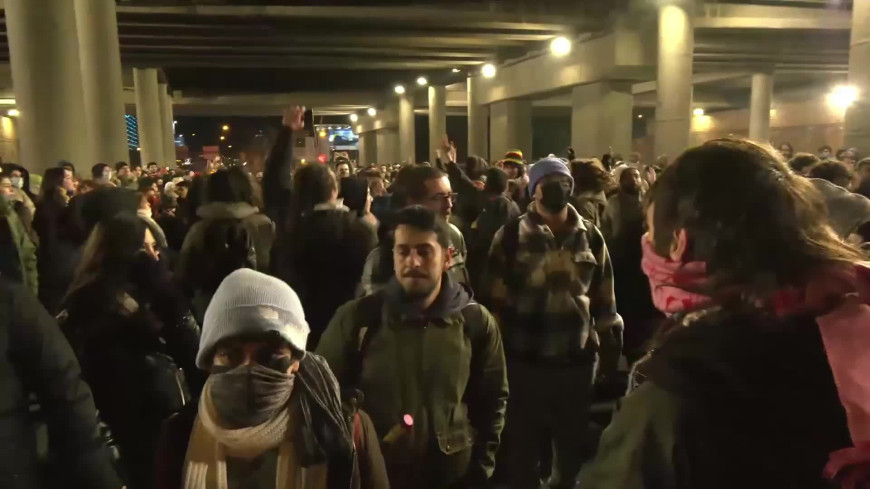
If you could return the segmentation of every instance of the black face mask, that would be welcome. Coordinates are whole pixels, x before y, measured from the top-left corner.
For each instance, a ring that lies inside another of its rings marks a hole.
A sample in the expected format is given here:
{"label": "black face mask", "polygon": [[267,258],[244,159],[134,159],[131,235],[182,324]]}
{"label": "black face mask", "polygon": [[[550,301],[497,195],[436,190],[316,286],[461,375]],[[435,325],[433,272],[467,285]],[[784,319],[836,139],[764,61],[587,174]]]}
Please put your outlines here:
{"label": "black face mask", "polygon": [[244,365],[230,369],[215,366],[215,370],[224,372],[212,373],[209,379],[209,389],[213,405],[224,427],[234,429],[256,426],[265,422],[287,405],[293,389],[295,375],[290,375],[256,364],[252,365]]}
{"label": "black face mask", "polygon": [[570,190],[563,183],[557,180],[553,180],[543,184],[541,188],[542,194],[541,205],[548,211],[555,214],[563,210],[567,206]]}

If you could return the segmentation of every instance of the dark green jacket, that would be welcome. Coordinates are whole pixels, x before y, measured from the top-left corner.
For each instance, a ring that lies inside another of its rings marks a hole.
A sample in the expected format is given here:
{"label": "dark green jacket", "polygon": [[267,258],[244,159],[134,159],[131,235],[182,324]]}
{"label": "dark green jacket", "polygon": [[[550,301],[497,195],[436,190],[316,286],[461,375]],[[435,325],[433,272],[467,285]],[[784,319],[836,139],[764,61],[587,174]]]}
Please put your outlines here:
{"label": "dark green jacket", "polygon": [[6,220],[12,241],[17,253],[14,270],[7,270],[5,274],[11,274],[10,278],[17,281],[20,276],[20,283],[35,295],[38,295],[38,277],[37,268],[36,247],[20,219],[10,204],[4,200],[0,198],[0,217]]}
{"label": "dark green jacket", "polygon": [[[359,302],[372,299],[355,300],[339,308],[321,340],[318,351],[327,361],[344,389],[354,387],[354,372],[359,366],[359,340],[361,327],[368,327],[365,351],[358,383],[365,396],[362,407],[371,417],[378,435],[382,440],[407,413],[414,417],[414,429],[394,443],[384,443],[383,449],[393,487],[448,487],[463,479],[481,483],[491,475],[504,421],[508,392],[504,355],[500,334],[495,320],[484,307],[468,302],[466,294],[464,306],[454,308],[441,319],[404,319],[388,299],[381,309],[380,325],[371,326],[376,319],[366,316]],[[481,318],[483,325],[465,325],[465,316]],[[480,315],[462,314],[463,307],[479,308]],[[469,333],[475,328],[482,333],[474,341]]]}
{"label": "dark green jacket", "polygon": [[831,487],[821,474],[831,452],[851,446],[845,418],[814,316],[798,316],[781,319],[756,312],[713,312],[672,333],[650,356],[647,381],[629,395],[603,435],[595,460],[582,469],[579,486],[585,489],[649,489],[668,488],[691,489],[776,488],[820,489]]}

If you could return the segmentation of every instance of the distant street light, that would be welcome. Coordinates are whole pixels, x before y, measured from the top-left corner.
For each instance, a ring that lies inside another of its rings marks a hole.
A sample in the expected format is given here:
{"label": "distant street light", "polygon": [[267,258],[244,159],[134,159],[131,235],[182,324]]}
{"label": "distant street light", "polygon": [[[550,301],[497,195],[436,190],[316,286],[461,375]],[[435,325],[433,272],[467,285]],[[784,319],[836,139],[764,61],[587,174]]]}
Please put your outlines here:
{"label": "distant street light", "polygon": [[225,136],[220,136],[220,140],[223,141],[225,140]]}
{"label": "distant street light", "polygon": [[223,124],[222,129],[224,132],[229,131],[230,127],[228,125],[224,125]]}

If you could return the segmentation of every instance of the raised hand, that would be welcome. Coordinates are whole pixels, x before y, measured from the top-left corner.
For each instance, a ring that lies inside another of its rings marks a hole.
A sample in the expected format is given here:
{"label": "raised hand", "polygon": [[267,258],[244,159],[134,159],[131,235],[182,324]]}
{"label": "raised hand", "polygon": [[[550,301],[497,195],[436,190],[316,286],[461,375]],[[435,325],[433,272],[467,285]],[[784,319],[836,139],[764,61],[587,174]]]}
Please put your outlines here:
{"label": "raised hand", "polygon": [[298,131],[304,128],[304,120],[305,106],[292,106],[283,110],[283,117],[282,124],[294,131]]}

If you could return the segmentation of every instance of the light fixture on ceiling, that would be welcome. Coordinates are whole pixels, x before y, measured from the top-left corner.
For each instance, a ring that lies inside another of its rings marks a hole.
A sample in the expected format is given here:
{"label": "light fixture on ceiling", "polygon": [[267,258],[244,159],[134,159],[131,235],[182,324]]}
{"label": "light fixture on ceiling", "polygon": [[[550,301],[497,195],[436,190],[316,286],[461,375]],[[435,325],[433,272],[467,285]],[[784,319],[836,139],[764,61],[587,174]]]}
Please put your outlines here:
{"label": "light fixture on ceiling", "polygon": [[460,69],[458,68],[454,68],[450,71],[453,73],[459,73],[460,71]]}
{"label": "light fixture on ceiling", "polygon": [[377,110],[373,107],[371,107],[367,109],[367,114],[370,116],[374,116],[377,114]]}
{"label": "light fixture on ceiling", "polygon": [[695,108],[693,111],[693,115],[698,117],[706,115],[705,114],[705,112],[703,108]]}
{"label": "light fixture on ceiling", "polygon": [[858,97],[858,91],[856,87],[851,85],[841,85],[834,88],[828,95],[827,99],[829,104],[837,108],[846,109],[856,101]]}
{"label": "light fixture on ceiling", "polygon": [[399,84],[394,87],[394,92],[397,94],[401,95],[405,93],[405,88],[403,85]]}
{"label": "light fixture on ceiling", "polygon": [[10,109],[7,111],[7,115],[11,117],[16,117],[20,115],[20,111],[17,109],[16,109],[12,108],[14,109]]}
{"label": "light fixture on ceiling", "polygon": [[419,76],[416,80],[417,85],[420,86],[424,86],[428,84],[428,82],[427,78],[423,76]]}
{"label": "light fixture on ceiling", "polygon": [[351,113],[349,117],[349,118],[351,121],[352,122],[357,122],[358,120],[358,115],[355,113]]}
{"label": "light fixture on ceiling", "polygon": [[572,44],[570,40],[564,36],[560,36],[555,38],[551,41],[550,46],[551,53],[555,56],[559,57],[564,56],[570,53],[572,48]]}
{"label": "light fixture on ceiling", "polygon": [[224,125],[223,124],[222,129],[224,132],[229,131],[230,127],[229,125]]}
{"label": "light fixture on ceiling", "polygon": [[484,64],[481,70],[482,75],[486,78],[493,78],[496,74],[496,69],[494,65],[490,63],[485,63],[487,64]]}
{"label": "light fixture on ceiling", "polygon": [[642,119],[644,117],[643,114],[638,114],[637,118],[640,119]]}

